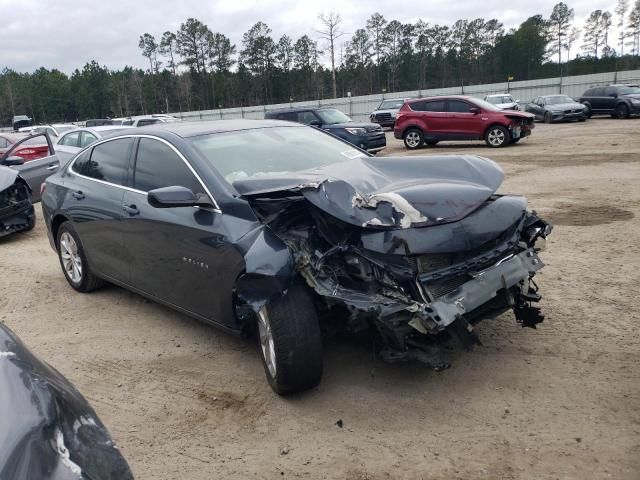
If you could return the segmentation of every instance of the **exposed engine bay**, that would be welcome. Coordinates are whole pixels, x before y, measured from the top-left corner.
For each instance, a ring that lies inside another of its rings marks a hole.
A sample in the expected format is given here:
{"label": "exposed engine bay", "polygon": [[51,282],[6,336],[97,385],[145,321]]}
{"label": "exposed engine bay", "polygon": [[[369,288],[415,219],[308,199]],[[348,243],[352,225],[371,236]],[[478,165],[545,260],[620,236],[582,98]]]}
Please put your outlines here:
{"label": "exposed engine bay", "polygon": [[444,156],[438,157],[385,159],[363,158],[351,161],[344,167],[332,165],[311,171],[297,179],[282,178],[280,186],[277,178],[235,182],[234,186],[248,199],[263,223],[287,245],[293,256],[296,270],[325,302],[329,308],[338,307],[346,310],[349,330],[360,331],[373,327],[382,339],[381,357],[389,362],[414,358],[441,369],[445,364],[433,356],[433,345],[443,337],[455,337],[467,348],[479,341],[471,326],[484,318],[494,318],[511,309],[520,325],[534,328],[544,318],[536,304],[541,298],[533,278],[544,265],[537,255],[553,227],[527,209],[524,197],[495,194],[503,178],[502,170],[492,161],[476,156]]}

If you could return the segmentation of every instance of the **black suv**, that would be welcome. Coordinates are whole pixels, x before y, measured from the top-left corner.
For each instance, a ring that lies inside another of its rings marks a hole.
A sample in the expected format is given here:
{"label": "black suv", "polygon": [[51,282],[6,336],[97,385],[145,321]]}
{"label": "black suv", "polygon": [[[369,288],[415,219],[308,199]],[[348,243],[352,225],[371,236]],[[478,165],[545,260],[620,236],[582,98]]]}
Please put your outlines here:
{"label": "black suv", "polygon": [[593,87],[584,92],[578,101],[588,107],[587,114],[610,114],[614,117],[619,118],[627,118],[631,115],[640,114],[640,87],[637,85],[611,85],[609,86]]}
{"label": "black suv", "polygon": [[386,137],[381,126],[370,122],[355,122],[344,113],[334,108],[321,107],[315,108],[309,107],[282,109],[265,112],[265,119],[285,120],[304,124],[320,128],[358,147],[371,153],[377,152],[386,147]]}

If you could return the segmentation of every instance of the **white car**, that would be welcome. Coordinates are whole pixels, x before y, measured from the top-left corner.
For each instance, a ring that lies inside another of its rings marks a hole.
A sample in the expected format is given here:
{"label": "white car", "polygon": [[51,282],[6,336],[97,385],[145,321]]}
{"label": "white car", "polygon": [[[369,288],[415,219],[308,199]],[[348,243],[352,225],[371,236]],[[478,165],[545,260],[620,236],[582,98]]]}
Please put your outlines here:
{"label": "white car", "polygon": [[165,114],[154,114],[152,115],[148,115],[136,116],[123,119],[122,124],[124,126],[128,126],[139,127],[151,125],[159,123],[165,123],[176,122],[180,120],[173,116]]}
{"label": "white car", "polygon": [[87,146],[96,141],[112,134],[133,127],[117,125],[115,126],[99,126],[87,128],[78,128],[64,133],[56,142],[54,148],[62,166],[66,165],[73,156]]}
{"label": "white car", "polygon": [[513,96],[509,94],[495,94],[491,95],[484,96],[484,100],[490,103],[503,110],[520,110],[519,104],[520,100],[514,100]]}
{"label": "white car", "polygon": [[55,142],[58,137],[63,133],[77,128],[77,126],[72,124],[51,124],[49,125],[38,125],[20,128],[18,132],[35,133],[48,133],[50,138]]}

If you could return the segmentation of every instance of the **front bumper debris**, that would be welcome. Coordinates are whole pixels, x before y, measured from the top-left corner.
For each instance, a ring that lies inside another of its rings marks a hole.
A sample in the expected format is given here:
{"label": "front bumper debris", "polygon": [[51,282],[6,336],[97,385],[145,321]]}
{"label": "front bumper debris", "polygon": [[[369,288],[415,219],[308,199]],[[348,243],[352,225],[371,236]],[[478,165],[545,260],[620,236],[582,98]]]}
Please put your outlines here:
{"label": "front bumper debris", "polygon": [[[544,266],[532,247],[520,253],[504,258],[494,265],[477,273],[471,274],[473,278],[460,286],[452,292],[433,301],[425,308],[424,315],[417,316],[421,325],[413,327],[420,331],[434,333],[443,330],[460,318],[472,312],[497,296],[500,291],[509,292],[513,287],[517,287],[521,294],[528,295],[529,279]],[[412,326],[417,325],[412,321]]]}

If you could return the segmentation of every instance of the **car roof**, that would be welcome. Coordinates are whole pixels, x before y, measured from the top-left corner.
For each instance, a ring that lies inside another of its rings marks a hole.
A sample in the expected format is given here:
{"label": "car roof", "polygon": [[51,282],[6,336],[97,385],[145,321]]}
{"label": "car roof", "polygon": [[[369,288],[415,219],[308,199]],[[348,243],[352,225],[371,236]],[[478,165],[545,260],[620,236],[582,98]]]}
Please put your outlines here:
{"label": "car roof", "polygon": [[425,97],[409,100],[406,102],[412,104],[419,101],[428,100],[441,100],[452,99],[469,100],[473,100],[473,97],[464,95],[439,95],[435,96]]}
{"label": "car roof", "polygon": [[310,106],[306,107],[300,107],[282,108],[271,110],[266,111],[267,114],[273,113],[296,112],[314,110],[314,111],[321,110],[326,110],[331,109],[335,110],[338,108],[331,106]]}
{"label": "car roof", "polygon": [[298,128],[311,128],[301,124],[276,120],[260,120],[239,119],[235,120],[219,120],[196,122],[182,122],[160,123],[142,127],[135,128],[135,134],[172,133],[184,138],[193,137],[201,135],[211,134],[254,129],[281,127]]}

